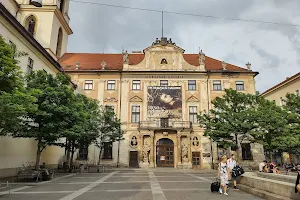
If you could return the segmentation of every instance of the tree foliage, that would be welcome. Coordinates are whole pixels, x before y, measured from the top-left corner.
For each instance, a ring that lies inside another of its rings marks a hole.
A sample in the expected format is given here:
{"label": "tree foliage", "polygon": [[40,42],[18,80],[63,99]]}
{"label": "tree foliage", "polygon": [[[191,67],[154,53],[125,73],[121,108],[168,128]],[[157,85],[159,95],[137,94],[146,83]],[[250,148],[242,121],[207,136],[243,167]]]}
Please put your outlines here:
{"label": "tree foliage", "polygon": [[40,70],[41,71],[36,71],[27,76],[26,83],[26,90],[32,94],[36,99],[35,106],[36,104],[37,109],[26,109],[26,121],[23,122],[21,128],[18,132],[13,134],[14,137],[34,138],[37,142],[37,150],[36,167],[38,167],[41,153],[46,147],[54,144],[59,138],[62,131],[67,127],[68,123],[65,119],[71,113],[67,105],[71,103],[73,99],[73,91],[71,87],[69,87],[69,78],[62,74],[58,74],[54,76],[44,71]]}
{"label": "tree foliage", "polygon": [[214,141],[218,141],[221,145],[226,146],[230,146],[238,150],[238,139],[243,139],[248,137],[253,129],[258,128],[253,115],[253,111],[255,108],[256,96],[248,94],[238,92],[232,89],[225,89],[225,95],[221,97],[218,97],[212,101],[213,107],[208,113],[203,113],[197,116],[201,127],[206,128],[204,135],[210,137]]}
{"label": "tree foliage", "polygon": [[118,119],[115,115],[114,111],[112,110],[108,107],[102,107],[100,108],[99,125],[99,134],[96,143],[100,150],[99,153],[98,164],[99,166],[102,154],[102,151],[104,147],[104,143],[107,142],[112,142],[119,141],[123,139],[123,133],[121,130],[121,124],[120,119]]}
{"label": "tree foliage", "polygon": [[238,147],[238,138],[241,139],[246,138],[252,142],[258,142],[264,145],[265,150],[270,151],[284,151],[292,153],[297,152],[300,146],[300,97],[294,94],[287,94],[284,107],[277,106],[274,101],[269,101],[260,96],[241,93],[231,89],[225,91],[225,95],[218,97],[212,101],[213,107],[208,113],[203,113],[198,116],[200,126],[205,128],[205,135],[210,137],[213,140],[224,146]]}
{"label": "tree foliage", "polygon": [[22,72],[19,67],[17,58],[26,54],[19,51],[18,53],[14,47],[6,43],[2,36],[0,34],[0,106],[0,135],[7,135],[8,133],[12,133],[18,130],[19,124],[25,119],[23,118],[26,114],[26,109],[37,109],[33,104],[36,99],[28,92],[23,88],[23,81]]}

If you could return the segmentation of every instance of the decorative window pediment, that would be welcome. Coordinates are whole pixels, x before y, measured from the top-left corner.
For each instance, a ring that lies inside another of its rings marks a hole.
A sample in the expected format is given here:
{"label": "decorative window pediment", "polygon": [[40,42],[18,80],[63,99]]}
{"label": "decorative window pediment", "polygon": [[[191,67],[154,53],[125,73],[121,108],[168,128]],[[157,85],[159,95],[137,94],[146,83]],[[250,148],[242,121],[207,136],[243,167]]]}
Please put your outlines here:
{"label": "decorative window pediment", "polygon": [[143,102],[143,99],[137,96],[135,96],[129,99],[131,100],[128,101],[133,102]]}

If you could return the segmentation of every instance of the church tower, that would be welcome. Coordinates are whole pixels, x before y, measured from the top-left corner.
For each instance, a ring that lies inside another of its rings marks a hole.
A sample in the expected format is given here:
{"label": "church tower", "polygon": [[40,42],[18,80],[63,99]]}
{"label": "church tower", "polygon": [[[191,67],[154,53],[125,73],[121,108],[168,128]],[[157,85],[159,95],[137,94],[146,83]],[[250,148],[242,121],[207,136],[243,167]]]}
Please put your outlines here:
{"label": "church tower", "polygon": [[16,0],[20,7],[17,13],[17,19],[27,30],[56,60],[60,58],[67,50],[68,36],[73,33],[69,25],[69,21],[70,19],[68,15],[69,7],[69,0],[42,0],[42,7],[36,7],[30,4],[32,0]]}

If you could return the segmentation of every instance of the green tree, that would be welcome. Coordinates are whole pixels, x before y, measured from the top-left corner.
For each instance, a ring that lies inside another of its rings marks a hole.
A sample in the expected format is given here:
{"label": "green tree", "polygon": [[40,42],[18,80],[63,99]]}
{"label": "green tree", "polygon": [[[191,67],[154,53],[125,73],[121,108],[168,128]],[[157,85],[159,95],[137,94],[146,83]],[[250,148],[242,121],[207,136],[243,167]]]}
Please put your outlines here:
{"label": "green tree", "polygon": [[7,135],[8,133],[12,133],[18,130],[19,125],[22,123],[26,114],[26,109],[37,109],[33,104],[36,99],[29,93],[23,88],[23,83],[22,72],[19,67],[17,58],[26,55],[26,53],[16,51],[15,45],[8,45],[0,34],[0,106],[0,135]]}
{"label": "green tree", "polygon": [[283,135],[275,140],[277,141],[279,145],[279,149],[284,152],[293,153],[300,153],[300,96],[295,94],[287,94],[285,100],[284,98],[285,105],[282,107],[287,111],[287,115],[286,117],[287,123],[285,127],[285,131]]}
{"label": "green tree", "polygon": [[0,34],[0,91],[2,92],[6,92],[10,93],[17,88],[19,88],[23,86],[22,76],[22,72],[17,64],[18,64],[18,60],[16,60],[16,53],[15,48],[6,43],[6,42]]}
{"label": "green tree", "polygon": [[221,143],[221,145],[225,145],[233,147],[236,151],[237,156],[239,159],[239,148],[238,139],[242,140],[246,138],[250,138],[249,136],[252,131],[258,127],[257,123],[255,123],[255,117],[253,116],[253,112],[256,108],[256,102],[257,96],[249,94],[238,92],[232,89],[226,89],[225,93],[222,97],[218,97],[212,101],[213,107],[208,113],[201,113],[198,117],[199,122],[201,127],[205,128],[204,136],[209,136],[213,141],[217,141]]}
{"label": "green tree", "polygon": [[[280,107],[275,104],[275,102],[267,100],[262,97],[257,98],[258,105],[257,109],[252,115],[255,116],[255,120],[258,126],[255,130],[251,132],[251,135],[258,141],[263,144],[264,150],[269,152],[270,154],[276,150],[279,150],[280,143],[278,139],[285,135],[285,131],[287,122],[287,112]],[[272,157],[270,157],[270,158],[272,162]]]}
{"label": "green tree", "polygon": [[33,96],[37,99],[35,103],[37,110],[30,109],[26,109],[27,114],[25,118],[26,120],[22,125],[21,130],[13,134],[14,137],[34,138],[37,142],[36,164],[36,168],[38,168],[42,151],[48,146],[55,144],[60,137],[62,131],[64,131],[68,124],[68,121],[64,119],[71,114],[68,106],[73,100],[74,94],[72,89],[69,85],[70,81],[69,77],[68,77],[63,74],[59,73],[55,76],[52,75],[44,71],[40,70],[41,71],[36,71],[27,76],[26,83],[26,90],[32,93]]}
{"label": "green tree", "polygon": [[67,157],[68,163],[71,167],[73,164],[73,160],[75,151],[81,147],[88,147],[91,143],[95,142],[98,136],[99,118],[100,113],[98,103],[96,100],[88,98],[84,95],[80,94],[76,94],[73,102],[68,105],[71,112],[67,118],[69,126],[66,128],[62,134],[62,137],[65,137],[67,142],[61,146],[65,146],[66,150],[70,151],[71,155]]}
{"label": "green tree", "polygon": [[102,107],[100,108],[99,125],[99,133],[96,144],[99,148],[99,152],[98,165],[100,164],[102,152],[104,147],[104,143],[107,142],[112,142],[119,141],[123,139],[123,133],[121,130],[121,124],[120,120],[116,117],[114,112],[109,108]]}

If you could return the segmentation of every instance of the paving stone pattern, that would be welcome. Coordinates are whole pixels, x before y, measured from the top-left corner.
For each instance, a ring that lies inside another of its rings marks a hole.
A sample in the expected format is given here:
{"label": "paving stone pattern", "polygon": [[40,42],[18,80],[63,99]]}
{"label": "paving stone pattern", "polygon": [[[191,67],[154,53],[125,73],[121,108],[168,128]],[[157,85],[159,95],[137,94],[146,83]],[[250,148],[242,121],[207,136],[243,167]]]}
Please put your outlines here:
{"label": "paving stone pattern", "polygon": [[218,193],[210,193],[210,185],[215,179],[216,175],[213,171],[207,173],[191,171],[177,171],[164,169],[162,170],[121,170],[110,173],[89,173],[65,175],[60,175],[51,181],[39,183],[17,183],[11,184],[11,191],[9,195],[7,190],[0,190],[0,200],[87,200],[175,200],[223,200],[227,199],[234,200],[260,200],[262,199],[241,191],[237,191],[229,190],[229,196],[222,195]]}

